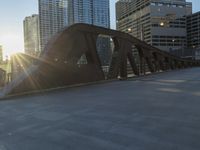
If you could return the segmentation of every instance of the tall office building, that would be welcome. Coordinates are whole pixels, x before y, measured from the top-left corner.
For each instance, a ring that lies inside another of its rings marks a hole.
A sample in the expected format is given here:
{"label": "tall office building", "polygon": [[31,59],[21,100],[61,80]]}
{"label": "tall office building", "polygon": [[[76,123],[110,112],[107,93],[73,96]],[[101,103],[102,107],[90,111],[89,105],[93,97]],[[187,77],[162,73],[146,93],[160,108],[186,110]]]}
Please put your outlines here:
{"label": "tall office building", "polygon": [[[84,23],[91,24],[107,28],[110,28],[110,23],[109,4],[109,0],[39,0],[39,15],[40,33],[40,37],[41,49],[43,50],[48,41],[53,35],[66,26],[72,25],[76,23]],[[108,63],[109,58],[110,60],[110,41],[106,38],[99,38],[97,45],[98,51],[103,65]]]}
{"label": "tall office building", "polygon": [[172,51],[172,55],[173,54],[180,57],[188,59],[196,59],[200,60],[200,12],[196,12],[196,13],[188,15],[186,20],[187,24],[187,48],[181,49],[179,49]]}
{"label": "tall office building", "polygon": [[109,4],[109,0],[68,0],[68,19],[69,25],[71,25],[75,23],[86,23],[95,25],[107,28],[110,28],[110,21]]}
{"label": "tall office building", "polygon": [[196,12],[198,13],[195,13],[191,15],[187,16],[187,31],[188,43],[188,47],[191,48],[200,48],[200,12]]}
{"label": "tall office building", "polygon": [[39,37],[39,16],[35,14],[34,15],[26,17],[23,22],[24,32],[24,43],[25,53],[30,55],[37,56],[40,54],[40,50]]}
{"label": "tall office building", "polygon": [[40,34],[40,40],[41,50],[43,50],[45,46],[52,36],[60,30],[67,26],[67,0],[39,0],[39,16]]}
{"label": "tall office building", "polygon": [[186,0],[144,0],[119,0],[116,4],[117,26],[117,30],[123,31],[129,33],[134,36],[148,43],[165,51],[169,51],[182,48],[187,46],[186,20],[186,16],[192,13],[192,3],[186,2]]}
{"label": "tall office building", "polygon": [[[106,28],[110,28],[110,14],[109,0],[68,0],[68,21],[69,25],[71,25],[75,23],[83,23],[92,24],[98,26],[104,27]],[[97,43],[97,47],[101,61],[103,65],[107,65],[109,63],[110,55],[111,57],[110,44],[110,39],[106,38],[99,38]]]}

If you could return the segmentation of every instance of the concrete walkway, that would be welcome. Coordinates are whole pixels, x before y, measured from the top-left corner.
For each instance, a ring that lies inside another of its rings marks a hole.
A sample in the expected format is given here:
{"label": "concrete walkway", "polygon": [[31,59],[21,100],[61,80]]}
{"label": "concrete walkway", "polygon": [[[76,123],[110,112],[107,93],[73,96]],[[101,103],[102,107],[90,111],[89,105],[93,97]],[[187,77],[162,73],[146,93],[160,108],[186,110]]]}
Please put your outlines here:
{"label": "concrete walkway", "polygon": [[119,81],[110,83],[74,88],[32,96],[28,96],[6,101],[0,101],[0,150],[200,150],[200,68],[193,68],[184,70],[159,74],[127,81]]}

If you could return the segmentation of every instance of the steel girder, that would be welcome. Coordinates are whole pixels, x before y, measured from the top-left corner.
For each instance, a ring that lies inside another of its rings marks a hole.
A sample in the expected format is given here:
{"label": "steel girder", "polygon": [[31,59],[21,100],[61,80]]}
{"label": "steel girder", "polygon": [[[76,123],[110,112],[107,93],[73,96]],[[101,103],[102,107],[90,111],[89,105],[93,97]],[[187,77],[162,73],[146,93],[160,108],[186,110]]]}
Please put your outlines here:
{"label": "steel girder", "polygon": [[[104,28],[86,24],[76,24],[64,29],[53,37],[49,42],[38,59],[24,54],[17,54],[12,57],[12,82],[4,88],[4,93],[9,94],[18,93],[64,86],[99,81],[109,79],[116,79],[119,77],[125,79],[127,78],[127,66],[129,65],[132,69],[134,74],[138,76],[146,72],[146,66],[148,71],[152,72],[171,70],[189,67],[199,66],[200,62],[181,59],[166,52],[162,51],[143,42],[128,34],[122,32]],[[99,35],[103,35],[110,36],[114,44],[114,49],[107,76],[104,74],[98,54],[96,44]],[[135,58],[132,52],[133,46],[137,48],[140,62],[136,64]],[[78,62],[83,55],[85,55],[87,60],[87,64],[78,64]]]}

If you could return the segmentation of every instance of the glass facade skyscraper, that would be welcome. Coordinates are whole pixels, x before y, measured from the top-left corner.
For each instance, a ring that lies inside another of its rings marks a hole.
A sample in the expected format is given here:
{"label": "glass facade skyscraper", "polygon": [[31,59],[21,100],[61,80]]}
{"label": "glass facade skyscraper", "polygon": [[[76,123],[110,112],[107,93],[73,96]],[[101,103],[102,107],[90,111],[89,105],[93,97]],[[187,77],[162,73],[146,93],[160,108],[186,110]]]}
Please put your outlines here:
{"label": "glass facade skyscraper", "polygon": [[39,0],[39,16],[40,34],[40,38],[41,50],[43,50],[45,46],[51,37],[60,30],[64,27],[67,26],[67,0]]}
{"label": "glass facade skyscraper", "polygon": [[25,53],[30,55],[37,56],[40,52],[39,35],[39,19],[38,15],[34,14],[34,15],[26,17],[23,22],[24,32],[24,43]]}
{"label": "glass facade skyscraper", "polygon": [[95,25],[107,28],[110,28],[110,21],[109,4],[109,0],[68,0],[68,19],[69,25],[71,25],[75,23],[86,23]]}
{"label": "glass facade skyscraper", "polygon": [[[110,19],[109,0],[68,0],[68,21],[69,25],[71,25],[75,23],[84,23],[91,24],[102,27],[109,28],[110,28]],[[110,44],[110,40],[109,38],[101,37],[99,39],[98,37],[97,48],[98,52],[102,63],[102,65],[106,65],[110,62],[109,61],[111,55]]]}
{"label": "glass facade skyscraper", "polygon": [[[110,28],[110,13],[109,0],[68,0],[68,21],[69,25],[71,25],[75,23],[84,23],[91,24],[102,27],[109,28]],[[110,40],[109,38],[101,37],[100,37],[97,42],[97,50],[99,54],[102,64],[102,65],[106,65],[109,63],[110,55],[111,55]]]}
{"label": "glass facade skyscraper", "polygon": [[[66,26],[72,25],[76,23],[85,23],[103,27],[108,28],[110,28],[110,19],[109,0],[39,0],[39,14],[40,32],[40,36],[41,50],[43,50],[45,46],[51,37],[60,30],[64,28]],[[103,38],[98,38],[97,47],[98,52],[103,65],[108,63],[108,61],[110,57],[110,40]]]}

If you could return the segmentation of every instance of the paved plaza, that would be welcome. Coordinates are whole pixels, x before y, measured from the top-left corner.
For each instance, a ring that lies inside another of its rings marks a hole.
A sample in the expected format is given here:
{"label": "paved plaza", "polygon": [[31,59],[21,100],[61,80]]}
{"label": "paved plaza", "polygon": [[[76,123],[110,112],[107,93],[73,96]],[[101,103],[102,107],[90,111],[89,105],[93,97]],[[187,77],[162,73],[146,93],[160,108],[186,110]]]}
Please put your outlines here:
{"label": "paved plaza", "polygon": [[10,100],[4,100],[0,101],[0,150],[200,150],[200,68],[193,68],[182,70],[169,72],[132,79],[125,81],[116,81],[100,84],[71,88],[14,98]]}

